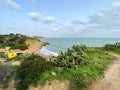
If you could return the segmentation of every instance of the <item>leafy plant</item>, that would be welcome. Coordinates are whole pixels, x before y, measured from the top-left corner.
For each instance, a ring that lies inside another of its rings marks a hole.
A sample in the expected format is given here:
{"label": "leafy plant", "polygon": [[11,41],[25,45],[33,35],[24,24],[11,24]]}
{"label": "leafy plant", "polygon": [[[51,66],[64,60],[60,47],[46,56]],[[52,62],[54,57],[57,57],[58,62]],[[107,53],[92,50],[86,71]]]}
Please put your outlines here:
{"label": "leafy plant", "polygon": [[45,61],[45,59],[37,55],[33,54],[31,55],[30,55],[24,58],[24,60],[18,68],[16,72],[16,81],[18,81],[17,86],[16,85],[17,90],[24,90],[29,89],[27,88],[31,85],[35,85],[35,87],[38,83],[42,78],[43,77],[40,77],[44,71],[51,70],[52,66],[52,63],[47,61]]}
{"label": "leafy plant", "polygon": [[88,57],[85,52],[86,50],[86,46],[82,45],[78,45],[74,46],[74,44],[72,48],[68,48],[67,52],[63,53],[64,52],[59,52],[59,54],[56,58],[52,57],[51,56],[51,60],[56,66],[61,67],[70,68],[74,68],[78,65],[82,64],[86,64],[88,59]]}
{"label": "leafy plant", "polygon": [[106,50],[114,51],[120,53],[120,43],[118,42],[119,43],[111,44],[106,44],[103,48]]}
{"label": "leafy plant", "polygon": [[9,81],[11,81],[13,79],[14,73],[15,72],[13,68],[11,66],[7,65],[2,65],[1,63],[0,68],[0,87],[4,88],[7,87]]}
{"label": "leafy plant", "polygon": [[20,34],[10,34],[8,35],[0,35],[0,48],[3,48],[7,46],[11,47],[13,49],[19,49],[23,50],[28,49],[27,45],[24,43],[27,38],[27,37]]}
{"label": "leafy plant", "polygon": [[0,58],[4,58],[5,56],[4,57],[4,52],[0,52]]}

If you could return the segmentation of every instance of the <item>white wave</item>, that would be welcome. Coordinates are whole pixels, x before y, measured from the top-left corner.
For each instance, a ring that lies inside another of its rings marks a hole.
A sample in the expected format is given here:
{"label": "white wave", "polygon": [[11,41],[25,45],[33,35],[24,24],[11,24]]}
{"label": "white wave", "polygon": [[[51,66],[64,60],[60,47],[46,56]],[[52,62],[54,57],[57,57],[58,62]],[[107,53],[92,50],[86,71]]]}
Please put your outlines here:
{"label": "white wave", "polygon": [[58,55],[58,54],[49,50],[48,50],[44,47],[40,49],[40,53],[48,56],[53,56],[57,57]]}

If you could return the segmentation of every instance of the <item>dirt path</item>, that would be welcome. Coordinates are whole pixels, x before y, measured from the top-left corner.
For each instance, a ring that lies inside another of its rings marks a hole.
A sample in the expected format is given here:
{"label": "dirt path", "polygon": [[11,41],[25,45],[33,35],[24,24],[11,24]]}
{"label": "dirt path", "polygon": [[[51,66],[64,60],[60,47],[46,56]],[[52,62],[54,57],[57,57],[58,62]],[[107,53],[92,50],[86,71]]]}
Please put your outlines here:
{"label": "dirt path", "polygon": [[88,88],[87,90],[120,90],[120,56],[116,55],[113,55],[118,57],[119,58],[115,61],[114,62],[114,63],[110,65],[107,71],[106,71],[103,79],[95,82],[89,87]]}

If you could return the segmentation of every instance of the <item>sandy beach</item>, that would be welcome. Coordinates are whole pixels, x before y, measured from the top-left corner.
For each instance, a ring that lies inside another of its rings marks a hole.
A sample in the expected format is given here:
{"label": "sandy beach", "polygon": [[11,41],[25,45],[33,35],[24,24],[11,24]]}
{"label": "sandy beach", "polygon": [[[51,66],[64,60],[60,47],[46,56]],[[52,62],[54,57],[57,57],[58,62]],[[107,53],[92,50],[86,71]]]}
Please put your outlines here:
{"label": "sandy beach", "polygon": [[31,39],[27,39],[25,42],[25,43],[28,47],[28,49],[23,51],[24,54],[30,54],[34,53],[39,55],[45,58],[46,58],[50,57],[43,54],[40,54],[40,49],[44,46],[48,45],[50,43],[40,41],[36,39],[32,38]]}

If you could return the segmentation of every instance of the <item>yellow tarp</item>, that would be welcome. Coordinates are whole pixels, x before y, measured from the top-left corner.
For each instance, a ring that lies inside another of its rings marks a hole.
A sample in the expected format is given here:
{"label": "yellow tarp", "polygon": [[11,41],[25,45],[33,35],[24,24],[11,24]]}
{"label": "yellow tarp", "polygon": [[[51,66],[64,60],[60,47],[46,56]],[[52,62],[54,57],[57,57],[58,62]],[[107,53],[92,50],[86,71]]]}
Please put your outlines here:
{"label": "yellow tarp", "polygon": [[17,53],[15,52],[11,52],[7,54],[9,59],[17,57]]}
{"label": "yellow tarp", "polygon": [[10,47],[5,47],[6,52],[7,51],[10,50]]}

